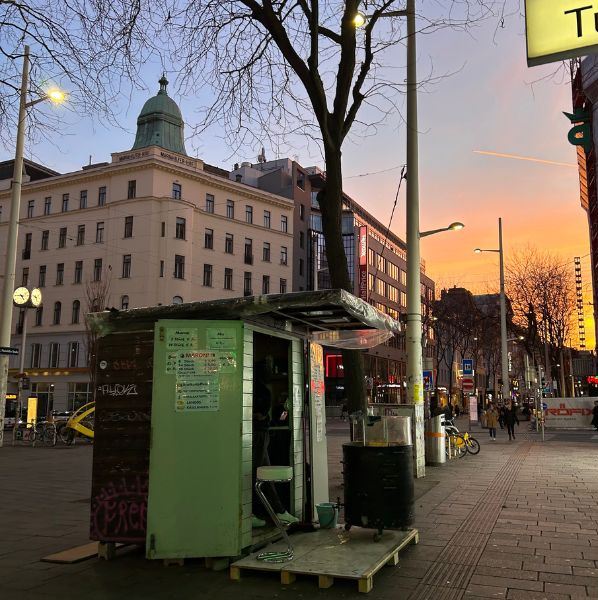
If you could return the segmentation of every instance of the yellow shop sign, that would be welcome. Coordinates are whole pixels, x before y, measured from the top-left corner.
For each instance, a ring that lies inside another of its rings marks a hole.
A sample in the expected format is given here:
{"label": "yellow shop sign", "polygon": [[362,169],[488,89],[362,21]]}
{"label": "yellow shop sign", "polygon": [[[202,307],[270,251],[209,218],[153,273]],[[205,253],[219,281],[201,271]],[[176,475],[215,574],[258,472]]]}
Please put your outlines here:
{"label": "yellow shop sign", "polygon": [[528,67],[566,59],[598,52],[598,0],[591,1],[585,0],[525,0],[526,19],[527,59]]}

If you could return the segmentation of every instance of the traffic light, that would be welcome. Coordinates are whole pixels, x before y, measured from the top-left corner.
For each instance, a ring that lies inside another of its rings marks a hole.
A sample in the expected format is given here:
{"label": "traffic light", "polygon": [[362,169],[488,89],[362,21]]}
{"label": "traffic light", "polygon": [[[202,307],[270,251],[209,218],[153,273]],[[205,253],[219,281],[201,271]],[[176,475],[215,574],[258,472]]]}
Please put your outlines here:
{"label": "traffic light", "polygon": [[573,113],[562,112],[569,119],[573,126],[568,133],[568,141],[573,145],[581,145],[587,154],[591,150],[592,146],[591,116],[590,111],[580,107],[575,108]]}

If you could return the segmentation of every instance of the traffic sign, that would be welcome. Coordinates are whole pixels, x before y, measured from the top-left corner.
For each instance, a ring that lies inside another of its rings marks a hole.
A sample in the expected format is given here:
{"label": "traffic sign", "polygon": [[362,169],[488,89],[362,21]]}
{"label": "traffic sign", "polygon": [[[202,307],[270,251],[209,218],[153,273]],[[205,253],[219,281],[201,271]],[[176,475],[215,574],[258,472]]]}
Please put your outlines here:
{"label": "traffic sign", "polygon": [[462,371],[463,375],[473,375],[473,359],[463,359],[462,362]]}
{"label": "traffic sign", "polygon": [[473,377],[463,377],[462,380],[462,388],[463,392],[473,392],[475,387]]}
{"label": "traffic sign", "polygon": [[433,376],[433,371],[431,370],[424,370],[423,372],[423,376],[424,390],[427,391],[433,391],[434,387]]}
{"label": "traffic sign", "polygon": [[542,408],[545,412],[548,408],[548,404],[545,402],[543,402],[542,404]]}
{"label": "traffic sign", "polygon": [[20,353],[18,348],[8,347],[0,347],[0,355],[3,355],[16,356]]}

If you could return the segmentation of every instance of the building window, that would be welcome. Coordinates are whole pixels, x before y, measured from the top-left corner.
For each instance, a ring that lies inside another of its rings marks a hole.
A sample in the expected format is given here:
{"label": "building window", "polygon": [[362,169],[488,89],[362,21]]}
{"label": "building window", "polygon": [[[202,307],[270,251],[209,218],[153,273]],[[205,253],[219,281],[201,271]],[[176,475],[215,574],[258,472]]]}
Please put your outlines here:
{"label": "building window", "polygon": [[205,207],[206,212],[210,213],[214,213],[214,206],[215,202],[214,201],[214,196],[211,194],[206,194]]}
{"label": "building window", "polygon": [[106,200],[106,188],[105,186],[101,186],[98,190],[98,206],[105,206]]}
{"label": "building window", "polygon": [[41,245],[41,250],[48,250],[49,236],[49,230],[44,230],[43,232],[42,230]]}
{"label": "building window", "polygon": [[45,287],[46,281],[46,269],[47,271],[46,265],[42,265],[39,267],[39,271],[38,286],[39,288]]}
{"label": "building window", "polygon": [[252,239],[246,238],[245,237],[244,256],[244,260],[245,264],[253,264]]}
{"label": "building window", "polygon": [[177,295],[178,296],[174,296],[172,300],[172,304],[179,305],[183,303],[183,299],[182,297]]}
{"label": "building window", "polygon": [[305,218],[305,207],[303,204],[299,204],[299,216],[301,220],[304,220]]}
{"label": "building window", "polygon": [[87,208],[87,190],[81,190],[80,192],[79,209],[83,209]]}
{"label": "building window", "polygon": [[165,237],[166,229],[166,224],[165,222],[161,222],[161,237]]}
{"label": "building window", "polygon": [[23,252],[23,260],[27,260],[30,259],[31,255],[32,237],[32,233],[26,233],[25,238],[25,246]]}
{"label": "building window", "polygon": [[303,231],[300,231],[299,238],[299,244],[301,249],[303,249],[305,246],[305,236]]}
{"label": "building window", "polygon": [[78,383],[68,382],[68,392],[67,396],[68,400],[68,410],[73,411],[90,402],[93,398],[89,383]]}
{"label": "building window", "polygon": [[204,240],[204,247],[207,249],[213,249],[213,247],[214,233],[212,229],[207,228],[205,229]]}
{"label": "building window", "polygon": [[124,231],[124,238],[128,238],[132,237],[133,233],[133,216],[127,216],[126,218],[125,216]]}
{"label": "building window", "polygon": [[122,278],[130,278],[131,276],[131,256],[132,255],[128,254],[127,255],[123,255],[122,270]]}
{"label": "building window", "polygon": [[180,279],[184,279],[185,261],[185,257],[181,255],[175,255],[174,277]]}
{"label": "building window", "polygon": [[53,321],[53,325],[59,325],[61,320],[61,303],[62,302],[58,301],[54,303]]}
{"label": "building window", "polygon": [[303,275],[304,273],[304,261],[301,257],[299,260],[299,275]]}
{"label": "building window", "polygon": [[282,246],[281,249],[281,254],[280,261],[281,265],[287,265],[288,261],[288,252],[287,247]]}
{"label": "building window", "polygon": [[103,259],[99,258],[94,260],[93,282],[94,281],[101,281],[102,277],[102,260]]}
{"label": "building window", "polygon": [[224,275],[224,289],[228,290],[232,290],[233,278],[233,270],[230,268],[225,268]]}
{"label": "building window", "polygon": [[271,227],[271,212],[267,210],[264,210],[264,227],[269,228]]}
{"label": "building window", "polygon": [[52,198],[50,197],[45,197],[44,204],[44,215],[49,215],[51,214],[51,210]]}
{"label": "building window", "polygon": [[60,228],[59,233],[58,248],[64,248],[66,245],[67,233],[67,229],[65,226],[64,228]]}
{"label": "building window", "polygon": [[69,342],[68,347],[67,366],[73,368],[78,367],[79,351],[79,342]]}
{"label": "building window", "polygon": [[96,243],[103,243],[104,241],[104,222],[98,222],[96,226]]}
{"label": "building window", "polygon": [[84,245],[85,235],[85,225],[78,225],[77,236],[76,246]]}
{"label": "building window", "polygon": [[43,307],[39,306],[36,310],[35,315],[35,326],[40,326],[42,325],[43,317]]}
{"label": "building window", "polygon": [[70,194],[66,193],[62,195],[62,212],[68,212],[69,208],[69,195]]}
{"label": "building window", "polygon": [[56,368],[59,366],[60,348],[60,343],[50,343],[49,354],[48,367],[52,368]]}
{"label": "building window", "polygon": [[75,263],[74,276],[74,284],[78,284],[82,283],[82,279],[83,261],[76,261]]}
{"label": "building window", "polygon": [[203,286],[210,287],[212,287],[212,273],[213,269],[211,264],[204,264],[203,275]]}
{"label": "building window", "polygon": [[175,238],[185,240],[186,238],[186,218],[176,217],[175,232]]}
{"label": "building window", "polygon": [[246,212],[245,210],[246,218],[246,222],[250,224],[254,223],[253,222],[253,207],[249,205],[246,205]]}
{"label": "building window", "polygon": [[270,276],[266,275],[263,276],[262,285],[262,294],[269,294],[270,292]]}
{"label": "building window", "polygon": [[123,310],[127,310],[129,307],[129,296],[127,295],[123,295],[121,298],[121,309]]}
{"label": "building window", "polygon": [[287,233],[288,231],[288,218],[286,215],[282,215],[281,218],[281,231]]}
{"label": "building window", "polygon": [[244,275],[244,295],[247,296],[252,294],[252,276],[251,272],[245,272]]}
{"label": "building window", "polygon": [[59,263],[57,264],[56,277],[56,285],[62,285],[64,280],[64,263]]}
{"label": "building window", "polygon": [[25,287],[28,285],[29,273],[29,268],[27,267],[23,267],[22,272],[22,281],[21,285]]}
{"label": "building window", "polygon": [[128,183],[127,197],[128,199],[132,199],[136,198],[136,180],[129,180]]}
{"label": "building window", "polygon": [[33,343],[31,345],[31,349],[30,368],[40,368],[41,364],[42,344],[38,343]]}
{"label": "building window", "polygon": [[280,293],[283,294],[287,292],[287,280],[282,278],[280,280]]}
{"label": "building window", "polygon": [[224,251],[229,254],[233,254],[234,248],[234,238],[233,234],[227,233],[226,232],[225,239],[225,246]]}
{"label": "building window", "polygon": [[270,253],[270,243],[266,242],[264,242],[263,247],[263,255],[262,260],[265,262],[270,262],[271,258]]}
{"label": "building window", "polygon": [[301,171],[297,170],[297,178],[296,183],[299,188],[303,190],[305,190],[305,174]]}
{"label": "building window", "polygon": [[173,183],[172,188],[172,198],[177,200],[181,200],[182,198],[182,188],[181,184],[177,183]]}
{"label": "building window", "polygon": [[400,294],[401,301],[400,302],[401,306],[406,307],[407,305],[407,295],[405,292],[401,291]]}
{"label": "building window", "polygon": [[227,200],[226,209],[226,214],[227,218],[232,219],[234,219],[235,205],[234,201],[229,199]]}
{"label": "building window", "polygon": [[27,206],[27,216],[28,218],[32,218],[34,216],[34,212],[35,200],[29,200]]}
{"label": "building window", "polygon": [[159,277],[164,277],[164,269],[165,265],[164,260],[160,260],[160,266],[159,273]]}

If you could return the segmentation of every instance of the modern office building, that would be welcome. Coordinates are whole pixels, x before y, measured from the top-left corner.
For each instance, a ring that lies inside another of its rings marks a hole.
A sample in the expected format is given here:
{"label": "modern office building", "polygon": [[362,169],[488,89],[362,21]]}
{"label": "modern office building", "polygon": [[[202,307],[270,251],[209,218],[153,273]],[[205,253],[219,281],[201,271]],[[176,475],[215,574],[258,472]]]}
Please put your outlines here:
{"label": "modern office building", "polygon": [[[28,180],[23,184],[18,247],[16,286],[39,287],[43,293],[43,308],[29,309],[24,367],[31,380],[31,394],[39,398],[38,414],[73,408],[92,398],[87,355],[89,347],[84,316],[88,311],[113,307],[117,309],[287,291],[292,289],[294,201],[229,179],[228,173],[187,155],[184,148],[183,121],[178,105],[167,95],[167,82],[163,77],[158,94],[147,101],[138,117],[136,138],[131,150],[112,154],[111,162],[89,165],[74,173],[59,174],[27,161]],[[0,164],[0,221],[0,264],[4,264],[10,202],[11,163]],[[13,309],[13,346],[20,347],[24,312]],[[10,390],[15,391],[19,361],[15,356],[10,361]]]}
{"label": "modern office building", "polygon": [[[330,288],[330,276],[322,231],[321,216],[317,197],[325,182],[325,173],[316,167],[305,168],[290,159],[266,161],[262,152],[260,163],[243,163],[232,171],[231,179],[293,199],[295,203],[293,231],[295,239],[293,273],[293,290]],[[406,243],[398,237],[353,199],[345,194],[343,202],[342,228],[345,251],[353,284],[353,293],[398,320],[407,309]],[[406,400],[406,357],[404,336],[398,336],[365,354],[368,392],[373,402],[400,402]],[[421,263],[421,291],[424,329],[424,361],[431,370],[434,353],[434,335],[430,325],[430,312],[435,293],[433,280],[425,274],[425,262]],[[342,356],[338,352],[327,352],[325,357],[327,402],[334,404],[340,403],[344,395]]]}

